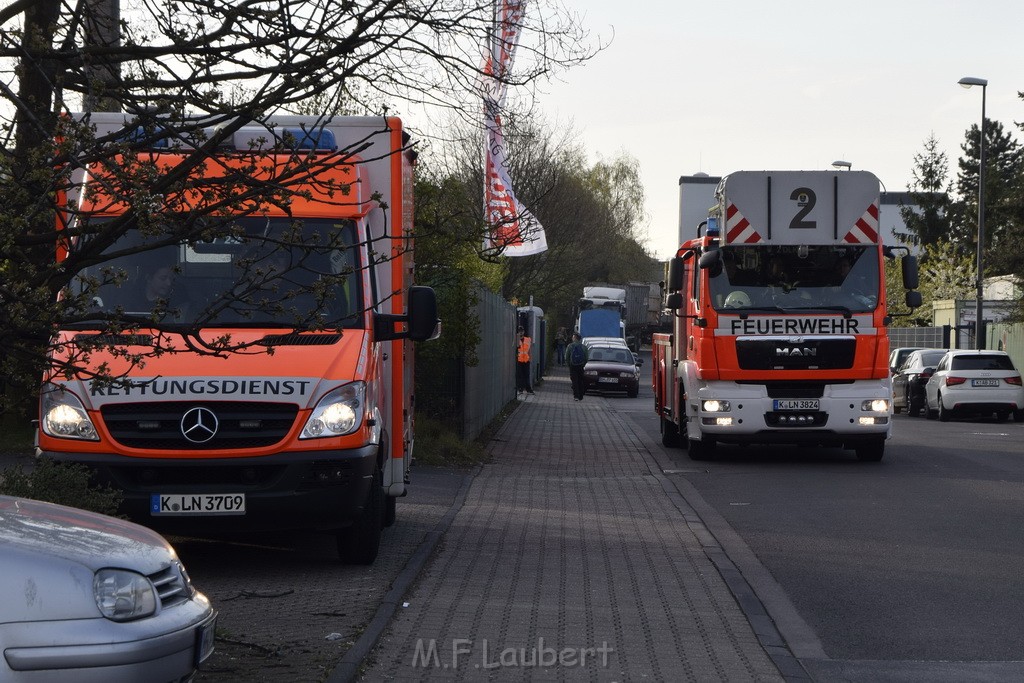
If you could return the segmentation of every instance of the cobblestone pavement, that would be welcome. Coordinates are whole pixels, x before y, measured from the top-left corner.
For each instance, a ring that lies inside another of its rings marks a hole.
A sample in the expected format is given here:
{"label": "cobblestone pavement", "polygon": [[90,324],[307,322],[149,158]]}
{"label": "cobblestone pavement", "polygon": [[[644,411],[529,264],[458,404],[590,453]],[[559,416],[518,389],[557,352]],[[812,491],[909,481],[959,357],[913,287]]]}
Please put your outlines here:
{"label": "cobblestone pavement", "polygon": [[361,681],[585,680],[590,681],[770,681],[784,679],[674,499],[667,494],[653,457],[639,436],[614,411],[615,402],[634,399],[588,395],[582,402],[573,402],[566,374],[556,372],[517,410],[491,443],[493,459],[475,478],[442,543],[370,657]]}

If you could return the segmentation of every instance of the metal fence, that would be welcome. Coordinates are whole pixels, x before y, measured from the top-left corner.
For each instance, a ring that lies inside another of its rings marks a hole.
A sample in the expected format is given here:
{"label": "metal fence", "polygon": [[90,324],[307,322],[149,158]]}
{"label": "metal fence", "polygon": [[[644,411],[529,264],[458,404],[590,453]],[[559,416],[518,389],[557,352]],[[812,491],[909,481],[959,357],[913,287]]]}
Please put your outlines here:
{"label": "metal fence", "polygon": [[888,332],[890,343],[890,348],[905,347],[942,348],[943,344],[942,327],[889,327]]}
{"label": "metal fence", "polygon": [[463,440],[475,439],[515,396],[515,352],[516,308],[497,295],[479,286],[476,292],[477,303],[472,312],[479,319],[481,340],[476,350],[478,362],[475,366],[467,366],[465,358],[460,356],[431,361],[429,367],[421,363],[417,368],[417,401],[418,409],[458,433]]}
{"label": "metal fence", "polygon": [[481,340],[477,350],[478,365],[472,367],[464,367],[463,404],[460,434],[466,441],[475,438],[501,411],[515,396],[516,308],[501,297],[481,287],[477,293],[478,302],[474,311],[479,320]]}

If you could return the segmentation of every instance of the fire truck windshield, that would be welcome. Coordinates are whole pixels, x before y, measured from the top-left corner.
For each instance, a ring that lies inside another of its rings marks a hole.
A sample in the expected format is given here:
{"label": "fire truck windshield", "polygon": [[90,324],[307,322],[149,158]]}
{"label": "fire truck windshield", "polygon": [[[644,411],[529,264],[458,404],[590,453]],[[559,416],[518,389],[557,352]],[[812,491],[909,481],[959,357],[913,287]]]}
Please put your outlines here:
{"label": "fire truck windshield", "polygon": [[713,307],[719,311],[753,310],[823,309],[856,312],[873,311],[879,303],[880,279],[877,246],[807,245],[781,246],[722,246],[721,267],[709,270],[709,290]]}
{"label": "fire truck windshield", "polygon": [[[104,316],[117,315],[130,323],[155,323],[207,327],[287,327],[301,330],[361,326],[359,262],[353,222],[339,221],[245,218],[233,222],[230,235],[209,240],[167,245],[165,235],[158,240],[141,230],[131,229],[102,253],[102,262],[80,269],[69,293],[91,303],[87,310],[97,318],[73,326],[95,328]],[[89,240],[83,240],[68,258],[88,257]],[[94,221],[89,234],[101,227]]]}

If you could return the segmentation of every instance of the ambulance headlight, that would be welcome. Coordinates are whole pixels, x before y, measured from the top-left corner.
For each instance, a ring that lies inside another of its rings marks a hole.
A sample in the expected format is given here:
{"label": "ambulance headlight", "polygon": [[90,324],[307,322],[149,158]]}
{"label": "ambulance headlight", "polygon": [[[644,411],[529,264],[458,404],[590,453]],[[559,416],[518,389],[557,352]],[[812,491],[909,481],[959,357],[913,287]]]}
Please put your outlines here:
{"label": "ambulance headlight", "polygon": [[300,439],[325,438],[345,435],[353,432],[361,425],[364,411],[365,382],[353,382],[330,392],[321,399],[307,421],[300,435]]}
{"label": "ambulance headlight", "polygon": [[863,401],[861,410],[867,412],[888,412],[890,403],[888,399],[872,399]]}
{"label": "ambulance headlight", "polygon": [[47,435],[58,438],[98,441],[99,437],[96,429],[81,401],[72,393],[57,385],[48,385],[41,393],[40,413],[42,430]]}

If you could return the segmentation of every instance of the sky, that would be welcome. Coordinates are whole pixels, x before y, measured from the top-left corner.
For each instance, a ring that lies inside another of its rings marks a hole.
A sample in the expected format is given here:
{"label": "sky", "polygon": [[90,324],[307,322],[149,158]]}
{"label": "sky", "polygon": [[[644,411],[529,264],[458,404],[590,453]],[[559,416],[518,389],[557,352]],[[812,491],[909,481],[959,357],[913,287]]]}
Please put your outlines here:
{"label": "sky", "polygon": [[678,177],[702,172],[716,177],[737,170],[831,170],[833,160],[850,161],[853,169],[873,171],[888,191],[905,191],[911,181],[915,155],[922,152],[925,140],[933,133],[949,159],[950,179],[954,179],[966,131],[981,120],[982,88],[964,89],[956,83],[964,75],[987,79],[986,114],[1024,143],[1024,134],[1013,122],[1024,121],[1024,42],[1024,3],[1020,0],[844,0],[708,0],[698,3],[685,0],[562,0],[592,36],[611,45],[584,65],[562,73],[542,87],[536,105],[555,126],[572,126],[591,163],[626,153],[639,161],[649,218],[640,235],[653,255],[667,259],[678,246]]}

